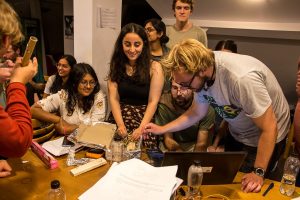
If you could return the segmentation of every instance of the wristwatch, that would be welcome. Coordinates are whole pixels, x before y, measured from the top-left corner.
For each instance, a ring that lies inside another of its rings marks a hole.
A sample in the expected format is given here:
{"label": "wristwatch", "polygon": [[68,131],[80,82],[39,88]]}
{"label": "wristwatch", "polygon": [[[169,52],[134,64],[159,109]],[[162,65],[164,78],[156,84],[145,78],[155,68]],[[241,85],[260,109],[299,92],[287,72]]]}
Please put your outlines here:
{"label": "wristwatch", "polygon": [[253,171],[254,173],[259,176],[264,178],[265,172],[266,171],[262,168],[259,167],[255,168],[254,166]]}

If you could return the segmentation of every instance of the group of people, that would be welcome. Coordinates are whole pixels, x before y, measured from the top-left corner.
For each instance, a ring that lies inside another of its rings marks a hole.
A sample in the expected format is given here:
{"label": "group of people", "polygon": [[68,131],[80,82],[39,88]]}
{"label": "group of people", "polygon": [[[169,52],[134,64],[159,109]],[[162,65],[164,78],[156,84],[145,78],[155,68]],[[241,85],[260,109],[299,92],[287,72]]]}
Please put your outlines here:
{"label": "group of people", "polygon": [[[290,119],[289,106],[275,77],[268,67],[255,58],[237,53],[237,47],[233,40],[222,41],[216,45],[216,52],[207,48],[207,37],[205,31],[193,25],[189,18],[193,10],[193,0],[173,0],[172,6],[176,20],[175,24],[167,28],[161,20],[153,19],[146,21],[144,27],[130,22],[122,28],[116,41],[110,62],[110,67],[107,78],[108,97],[102,92],[97,76],[92,66],[86,63],[78,63],[72,55],[64,55],[57,64],[57,73],[49,78],[44,91],[43,99],[39,100],[30,108],[26,98],[25,84],[31,80],[37,71],[37,62],[35,58],[25,67],[19,67],[19,61],[13,64],[10,60],[1,63],[0,72],[0,82],[10,81],[6,89],[7,101],[6,111],[0,106],[0,123],[3,128],[0,134],[0,157],[14,157],[23,155],[31,143],[32,135],[31,116],[42,121],[54,123],[57,132],[63,135],[72,133],[81,124],[89,124],[106,120],[117,125],[118,133],[124,137],[129,135],[136,140],[142,136],[146,148],[159,148],[169,151],[247,151],[248,155],[241,169],[245,174],[242,180],[242,190],[246,192],[259,192],[263,184],[264,177],[275,168],[285,146],[285,140],[290,127]],[[9,45],[20,42],[23,37],[16,13],[4,0],[0,0],[0,58],[4,55]],[[0,160],[0,177],[9,176],[11,169],[5,160]],[[216,125],[216,115],[220,118],[218,131],[212,143],[212,133]],[[108,101],[111,107],[111,113],[107,114]],[[164,134],[163,141],[159,141],[159,134]],[[299,94],[299,80],[296,85]],[[220,141],[224,138],[222,147]]]}

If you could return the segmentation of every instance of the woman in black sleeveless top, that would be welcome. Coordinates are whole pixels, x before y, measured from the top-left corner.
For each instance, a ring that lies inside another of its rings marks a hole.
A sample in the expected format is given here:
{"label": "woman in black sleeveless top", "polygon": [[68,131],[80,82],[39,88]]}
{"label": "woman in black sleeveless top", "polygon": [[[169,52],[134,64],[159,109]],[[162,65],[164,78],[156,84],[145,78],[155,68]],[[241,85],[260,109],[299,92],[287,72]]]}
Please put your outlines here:
{"label": "woman in black sleeveless top", "polygon": [[[108,121],[117,124],[118,130],[123,137],[129,134],[132,134],[134,139],[139,138],[142,134],[143,126],[151,121],[156,110],[161,94],[164,82],[164,77],[162,68],[160,64],[150,59],[150,50],[147,35],[143,27],[134,23],[130,23],[123,27],[117,39],[110,64],[110,71],[108,77],[109,100],[112,111]],[[144,141],[144,145],[149,148],[156,148],[156,143],[152,143],[155,137],[151,137],[150,141]]]}

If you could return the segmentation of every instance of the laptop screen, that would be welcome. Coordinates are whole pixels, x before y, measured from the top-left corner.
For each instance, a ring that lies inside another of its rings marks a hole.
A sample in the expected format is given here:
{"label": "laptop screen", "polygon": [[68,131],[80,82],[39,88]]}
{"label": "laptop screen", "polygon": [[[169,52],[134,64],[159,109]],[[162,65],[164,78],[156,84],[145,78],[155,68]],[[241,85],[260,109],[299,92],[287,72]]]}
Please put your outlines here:
{"label": "laptop screen", "polygon": [[190,165],[192,165],[194,160],[200,160],[204,172],[202,184],[207,185],[227,184],[231,184],[238,171],[242,164],[247,154],[246,152],[241,151],[239,152],[165,152],[163,161],[162,166],[178,165],[177,177],[183,179],[183,184],[187,185],[187,176]]}

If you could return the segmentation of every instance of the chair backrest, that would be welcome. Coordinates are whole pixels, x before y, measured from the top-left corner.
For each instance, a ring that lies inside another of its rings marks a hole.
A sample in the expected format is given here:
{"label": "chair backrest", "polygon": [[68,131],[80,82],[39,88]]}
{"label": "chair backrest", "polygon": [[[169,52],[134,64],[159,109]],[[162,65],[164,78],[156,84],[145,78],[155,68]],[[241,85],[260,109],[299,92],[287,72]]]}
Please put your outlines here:
{"label": "chair backrest", "polygon": [[51,139],[55,132],[54,124],[52,123],[44,123],[36,119],[32,119],[33,133],[33,140],[39,143],[41,143],[46,141],[50,139]]}

